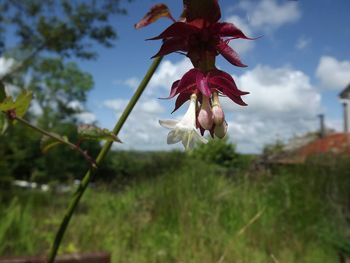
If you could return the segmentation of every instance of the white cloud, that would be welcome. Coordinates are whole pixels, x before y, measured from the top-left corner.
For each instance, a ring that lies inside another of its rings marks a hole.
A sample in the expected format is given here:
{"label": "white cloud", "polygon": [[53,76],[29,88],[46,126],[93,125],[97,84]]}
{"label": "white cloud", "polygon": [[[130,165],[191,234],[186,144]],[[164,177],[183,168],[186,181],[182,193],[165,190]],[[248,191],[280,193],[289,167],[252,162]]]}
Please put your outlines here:
{"label": "white cloud", "polygon": [[82,112],[74,115],[78,120],[80,122],[86,124],[91,124],[95,122],[96,120],[96,115],[94,113],[88,112]]}
{"label": "white cloud", "polygon": [[127,105],[128,101],[123,99],[114,99],[112,100],[107,100],[103,102],[103,104],[104,106],[117,112],[122,111],[125,107]]}
{"label": "white cloud", "polygon": [[139,110],[145,113],[156,114],[158,114],[164,112],[164,109],[157,100],[148,100],[146,101],[141,101],[138,107],[139,107]]}
{"label": "white cloud", "polygon": [[[254,42],[250,40],[241,39],[238,39],[230,41],[230,45],[234,50],[238,52],[238,54],[243,54],[253,49],[254,47]],[[227,18],[226,21],[235,25],[244,32],[246,36],[250,37],[254,37],[253,36],[252,30],[245,20],[240,17],[236,15],[234,15]]]}
{"label": "white cloud", "polygon": [[300,71],[289,68],[272,68],[265,66],[259,66],[235,78],[240,89],[249,91],[251,94],[244,96],[244,100],[248,103],[248,107],[241,107],[236,105],[227,98],[222,100],[229,124],[229,135],[232,140],[238,144],[238,150],[245,152],[259,152],[265,144],[270,143],[278,139],[286,140],[294,135],[299,135],[311,130],[316,130],[318,127],[317,115],[320,111],[320,95],[310,83],[309,77]]}
{"label": "white cloud", "polygon": [[270,31],[278,28],[286,24],[291,23],[297,21],[301,17],[301,13],[299,9],[299,3],[295,1],[283,1],[279,4],[277,0],[262,0],[257,3],[250,1],[241,1],[239,4],[239,8],[240,8],[248,13],[248,20],[251,27],[265,31]]}
{"label": "white cloud", "polygon": [[[232,15],[225,19],[226,21],[234,24],[244,32],[249,37],[254,37],[261,36],[261,32],[269,34],[281,27],[285,25],[296,21],[302,16],[298,6],[298,3],[290,1],[284,1],[279,4],[276,0],[260,0],[259,2],[253,1],[241,0],[239,4],[235,7],[246,12],[246,16],[242,17],[237,15]],[[255,45],[254,41],[252,41],[241,39],[237,39],[230,42],[230,46],[236,50],[239,54],[243,54],[253,49]],[[303,48],[309,44],[309,40],[304,38],[302,41],[298,43],[298,47]]]}
{"label": "white cloud", "polygon": [[179,79],[188,71],[193,67],[189,59],[185,58],[175,63],[168,60],[163,61],[157,71],[153,76],[151,80],[148,88],[146,91],[149,95],[154,93],[159,88],[165,89],[169,92],[165,94],[163,90],[159,97],[167,96],[169,93],[173,82]]}
{"label": "white cloud", "polygon": [[138,86],[140,82],[140,79],[136,77],[132,77],[128,78],[124,80],[115,80],[113,81],[113,85],[119,86],[121,85],[126,86],[132,89],[133,90],[135,90]]}
{"label": "white cloud", "polygon": [[75,101],[71,101],[66,105],[70,108],[77,111],[82,111],[84,109],[84,105],[79,101],[77,100],[73,100]]}
{"label": "white cloud", "polygon": [[[265,144],[273,142],[277,139],[287,140],[294,135],[299,135],[318,128],[317,114],[321,111],[320,102],[321,95],[311,84],[308,76],[302,72],[289,67],[275,68],[260,65],[235,78],[239,89],[251,92],[243,99],[250,105],[246,107],[240,107],[226,98],[221,99],[226,114],[226,118],[229,123],[229,137],[238,145],[238,149],[243,152],[259,152]],[[153,94],[151,99],[147,96],[142,98],[135,108],[122,131],[120,137],[124,143],[115,147],[126,149],[172,149],[166,143],[167,130],[159,126],[158,120],[171,117],[169,108],[173,107],[174,100],[168,103],[169,107],[166,111]],[[182,61],[175,63],[166,60],[161,71],[156,72],[157,78],[152,82],[152,87],[162,90],[169,90],[173,81],[181,77],[186,62]],[[116,117],[120,115],[128,100],[118,99],[105,101],[103,105],[115,111]],[[175,145],[176,149],[181,146]]]}
{"label": "white cloud", "polygon": [[131,78],[126,79],[124,83],[128,86],[133,89],[133,90],[137,88],[140,82],[140,80],[139,79],[135,77],[131,77]]}
{"label": "white cloud", "polygon": [[305,49],[305,48],[309,46],[311,42],[311,39],[309,38],[304,37],[300,37],[297,41],[296,45],[295,47],[299,50]]}
{"label": "white cloud", "polygon": [[0,77],[2,77],[9,72],[11,68],[15,65],[15,60],[11,58],[8,58],[0,57]]}
{"label": "white cloud", "polygon": [[249,91],[249,95],[244,96],[244,99],[248,104],[247,110],[259,113],[279,114],[284,113],[303,113],[304,115],[309,113],[316,114],[320,103],[320,96],[311,85],[310,82],[309,77],[302,72],[297,70],[291,69],[287,67],[283,68],[273,68],[259,65],[251,70],[246,72],[237,79],[237,84],[241,89]]}
{"label": "white cloud", "polygon": [[342,89],[346,87],[350,82],[350,61],[339,61],[333,57],[329,56],[322,56],[320,60],[316,71],[316,75],[320,80],[323,86],[330,89]]}
{"label": "white cloud", "polygon": [[[317,114],[321,112],[320,99],[320,93],[311,85],[309,77],[305,73],[289,67],[276,68],[260,65],[235,78],[238,86],[242,90],[248,91],[252,94],[244,96],[244,100],[248,103],[247,107],[238,106],[226,98],[221,99],[226,114],[226,118],[229,123],[229,137],[237,144],[240,151],[247,152],[259,152],[265,144],[273,142],[278,138],[286,140],[294,135],[299,135],[318,128]],[[169,101],[167,109],[164,108],[156,98],[168,95],[172,83],[188,70],[189,62],[181,60],[175,63],[168,61],[164,61],[150,86],[153,94],[145,95],[137,105],[124,127],[120,136],[124,144],[115,147],[142,149],[172,149],[166,143],[167,130],[159,126],[158,120],[172,118],[170,112],[173,107],[174,100]],[[105,101],[104,105],[114,110],[118,117],[128,101],[119,99]]]}
{"label": "white cloud", "polygon": [[[123,143],[124,144],[117,144],[113,147],[117,149],[136,149],[141,150],[170,149],[166,144],[167,131],[159,125],[158,121],[165,109],[162,106],[157,99],[142,98],[135,107],[124,126],[119,136]],[[119,99],[115,100],[109,100],[104,102],[104,106],[114,111],[117,120],[119,118],[124,108],[128,101],[127,99]]]}

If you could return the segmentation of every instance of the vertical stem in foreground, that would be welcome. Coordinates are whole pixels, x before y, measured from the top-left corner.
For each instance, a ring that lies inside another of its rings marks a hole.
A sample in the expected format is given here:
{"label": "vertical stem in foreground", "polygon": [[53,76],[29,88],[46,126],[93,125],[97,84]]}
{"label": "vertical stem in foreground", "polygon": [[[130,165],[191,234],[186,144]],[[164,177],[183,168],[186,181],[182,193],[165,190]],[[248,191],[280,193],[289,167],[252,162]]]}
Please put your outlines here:
{"label": "vertical stem in foreground", "polygon": [[[97,169],[92,167],[87,171],[78,188],[74,194],[65,212],[64,217],[57,232],[53,243],[50,250],[47,261],[49,263],[53,263],[61,243],[63,237],[72,216],[80,200],[91,180],[93,176]],[[121,116],[113,129],[113,133],[117,136],[120,131],[132,110],[143,92],[161,61],[163,57],[159,57],[154,60],[140,84],[124,110]],[[96,159],[97,166],[103,161],[110,149],[114,141],[107,141],[103,146],[101,150]]]}

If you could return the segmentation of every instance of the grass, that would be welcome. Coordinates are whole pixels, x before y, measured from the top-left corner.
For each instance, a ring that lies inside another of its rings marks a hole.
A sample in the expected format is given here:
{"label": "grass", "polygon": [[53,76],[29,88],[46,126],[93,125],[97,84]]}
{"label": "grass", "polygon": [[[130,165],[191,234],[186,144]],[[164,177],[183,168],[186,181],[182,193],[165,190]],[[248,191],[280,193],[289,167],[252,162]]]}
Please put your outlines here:
{"label": "grass", "polygon": [[[346,238],[349,233],[343,212],[338,209],[339,204],[347,198],[346,186],[350,184],[342,179],[350,177],[343,170],[339,171],[311,168],[280,169],[272,174],[258,174],[253,176],[239,175],[231,178],[221,175],[215,167],[198,162],[191,162],[177,171],[134,184],[121,192],[114,192],[109,189],[99,188],[88,192],[74,218],[65,238],[61,253],[67,253],[81,251],[111,251],[113,262],[237,262],[242,263],[249,262],[299,262],[304,263],[339,262],[338,255],[339,250],[350,252],[349,244]],[[0,255],[34,255],[46,252],[62,214],[66,196],[52,196],[48,198],[39,193],[33,195],[27,193],[13,200],[0,210]]]}

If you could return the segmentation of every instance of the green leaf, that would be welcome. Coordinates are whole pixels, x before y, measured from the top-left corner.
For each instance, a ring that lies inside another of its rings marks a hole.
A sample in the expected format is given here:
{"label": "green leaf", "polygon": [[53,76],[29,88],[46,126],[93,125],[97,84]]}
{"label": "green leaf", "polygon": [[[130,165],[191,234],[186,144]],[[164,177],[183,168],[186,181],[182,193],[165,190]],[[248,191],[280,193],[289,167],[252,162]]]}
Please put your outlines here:
{"label": "green leaf", "polygon": [[5,85],[0,81],[0,102],[4,101],[4,100],[6,97]]}
{"label": "green leaf", "polygon": [[6,131],[8,127],[9,124],[7,119],[4,114],[1,114],[0,112],[0,135],[3,135]]}
{"label": "green leaf", "polygon": [[105,129],[99,128],[93,125],[80,125],[78,128],[78,134],[80,139],[87,140],[109,140],[122,143],[121,142],[120,140],[117,136],[107,129]]}
{"label": "green leaf", "polygon": [[[51,137],[47,136],[43,136],[41,140],[40,147],[43,153],[47,153],[48,151],[54,147],[59,145],[63,143],[59,141],[58,141]],[[59,137],[63,140],[67,142],[69,142],[69,140],[67,136],[61,136],[57,134],[53,133],[51,134],[53,134],[58,137]]]}
{"label": "green leaf", "polygon": [[32,97],[32,92],[28,91],[24,91],[16,98],[15,102],[11,96],[6,97],[0,104],[0,111],[5,111],[14,110],[16,114],[16,116],[21,117],[23,117],[29,108]]}

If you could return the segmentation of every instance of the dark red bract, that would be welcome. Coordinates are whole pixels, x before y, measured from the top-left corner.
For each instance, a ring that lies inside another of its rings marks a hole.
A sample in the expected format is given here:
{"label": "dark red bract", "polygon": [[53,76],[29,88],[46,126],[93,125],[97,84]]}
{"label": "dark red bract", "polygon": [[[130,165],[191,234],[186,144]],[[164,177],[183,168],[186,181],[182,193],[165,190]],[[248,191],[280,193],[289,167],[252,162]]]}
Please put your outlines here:
{"label": "dark red bract", "polygon": [[194,93],[198,93],[200,99],[201,94],[209,98],[213,92],[217,92],[222,95],[229,97],[232,101],[242,106],[248,105],[241,99],[242,94],[243,95],[249,94],[249,92],[245,92],[238,89],[233,78],[225,72],[217,69],[212,70],[204,74],[201,70],[194,68],[187,72],[181,79],[174,82],[171,88],[170,95],[164,99],[169,99],[179,95],[176,100],[174,112],[186,102],[190,97]]}
{"label": "dark red bract", "polygon": [[[215,65],[216,56],[220,54],[231,64],[240,67],[247,67],[242,62],[237,54],[229,45],[230,41],[236,39],[253,39],[246,36],[241,30],[231,23],[219,22],[221,15],[220,7],[217,0],[183,0],[184,6],[184,11],[179,21],[175,21],[172,17],[168,9],[165,5],[159,5],[151,10],[137,25],[145,26],[161,17],[167,17],[173,20],[174,22],[159,35],[148,40],[162,40],[163,42],[160,49],[154,57],[163,56],[175,52],[185,54],[191,61],[194,68],[185,73],[183,77],[173,83],[168,99],[177,96],[175,104],[175,111],[191,98],[190,108],[191,114],[185,114],[184,120],[179,122],[177,129],[192,130],[194,120],[196,123],[196,128],[199,128],[203,136],[204,131],[208,130],[212,136],[223,138],[227,132],[227,124],[224,113],[219,100],[219,96],[226,96],[239,105],[244,106],[248,105],[240,97],[249,93],[238,89],[231,75],[223,71],[217,69]],[[165,121],[163,127],[170,127],[173,121]],[[194,116],[195,119],[188,121],[189,116]],[[184,124],[191,123],[190,129]],[[196,101],[192,101],[194,97]]]}
{"label": "dark red bract", "polygon": [[230,40],[239,38],[244,39],[250,39],[239,29],[231,23],[221,23],[217,22],[213,23],[209,23],[202,19],[198,19],[189,23],[185,22],[176,22],[171,25],[158,36],[150,39],[153,40],[162,39],[163,43],[158,53],[154,57],[159,56],[163,56],[173,52],[186,52],[195,67],[199,67],[203,64],[204,60],[211,59],[220,54],[232,64],[241,67],[247,67],[241,61],[238,55],[228,44]]}

